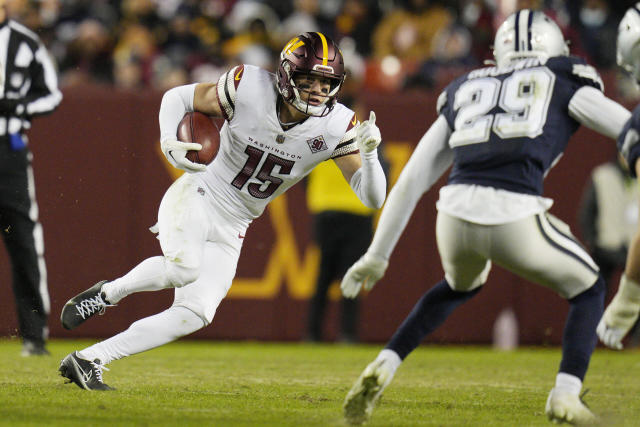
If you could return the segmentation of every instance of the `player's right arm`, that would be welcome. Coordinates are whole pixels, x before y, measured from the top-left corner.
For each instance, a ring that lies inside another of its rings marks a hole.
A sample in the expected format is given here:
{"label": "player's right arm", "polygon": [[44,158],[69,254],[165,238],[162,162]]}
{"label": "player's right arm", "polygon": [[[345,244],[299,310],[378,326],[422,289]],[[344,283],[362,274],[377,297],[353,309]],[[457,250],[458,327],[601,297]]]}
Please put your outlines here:
{"label": "player's right arm", "polygon": [[161,136],[161,148],[167,159],[174,167],[190,172],[199,172],[205,170],[204,165],[193,163],[186,158],[186,153],[190,150],[200,150],[201,145],[177,140],[177,129],[180,122],[186,113],[196,111],[215,117],[223,117],[229,121],[233,118],[235,106],[236,91],[243,74],[244,66],[240,65],[223,74],[216,83],[203,83],[177,86],[165,92],[160,106],[159,117]]}
{"label": "player's right arm", "polygon": [[160,105],[159,116],[161,150],[171,165],[176,168],[184,170],[191,173],[204,171],[206,166],[192,162],[186,158],[188,150],[201,150],[201,145],[196,143],[179,141],[177,137],[177,131],[178,125],[184,116],[186,112],[193,111],[193,104],[195,84],[175,87],[165,92]]}
{"label": "player's right arm", "polygon": [[194,94],[193,107],[194,111],[198,111],[214,117],[223,117],[222,111],[218,99],[217,88],[217,84],[213,83],[201,83],[196,85]]}
{"label": "player's right arm", "polygon": [[235,111],[237,90],[244,74],[244,65],[238,65],[222,75],[219,79],[217,83],[204,83],[196,85],[193,103],[194,110],[216,117],[222,117],[228,121],[232,121]]}

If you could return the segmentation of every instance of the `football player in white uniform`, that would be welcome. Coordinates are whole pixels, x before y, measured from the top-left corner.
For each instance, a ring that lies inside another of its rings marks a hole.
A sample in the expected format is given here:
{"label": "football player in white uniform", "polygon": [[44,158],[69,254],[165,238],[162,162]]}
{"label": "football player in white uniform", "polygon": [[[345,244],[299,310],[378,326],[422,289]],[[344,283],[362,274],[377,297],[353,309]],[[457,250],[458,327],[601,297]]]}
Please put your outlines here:
{"label": "football player in white uniform", "polygon": [[[246,229],[263,211],[269,202],[300,180],[322,161],[333,160],[362,202],[371,208],[380,208],[386,196],[386,178],[377,156],[377,147],[382,139],[372,111],[368,120],[358,123],[354,112],[337,102],[336,98],[345,77],[342,54],[333,41],[322,33],[312,32],[295,37],[283,49],[276,75],[251,65],[240,65],[221,76],[217,83],[196,84],[177,87],[165,92],[159,114],[162,150],[172,165],[186,171],[166,192],[160,204],[157,227],[163,255],[146,259],[123,277],[110,281],[102,281],[68,301],[61,314],[62,325],[70,330],[134,292],[176,288],[173,306],[161,313],[137,321],[120,334],[65,357],[59,368],[62,375],[82,388],[90,390],[105,390],[111,388],[102,382],[102,368],[112,361],[154,348],[196,331],[212,322],[216,309],[232,284]],[[178,141],[176,135],[178,124],[186,112],[195,111],[227,119],[220,132],[220,149],[214,161],[207,166],[190,162],[186,157],[187,150],[198,150],[201,145]]]}
{"label": "football player in white uniform", "polygon": [[591,422],[595,417],[579,398],[582,384],[596,341],[596,326],[603,310],[605,287],[597,266],[571,234],[567,225],[547,212],[553,201],[542,196],[544,176],[562,155],[570,137],[581,124],[615,139],[631,113],[605,96],[599,74],[581,59],[568,56],[568,48],[557,25],[543,13],[524,9],[509,16],[496,33],[494,48],[496,66],[473,70],[452,82],[438,99],[439,116],[422,138],[390,193],[369,250],[348,270],[340,286],[345,297],[355,297],[363,286],[369,290],[384,274],[391,254],[419,199],[452,164],[448,182],[440,191],[436,229],[437,244],[445,274],[442,280],[425,293],[376,359],[367,366],[346,397],[344,411],[348,422],[361,423],[369,417],[376,402],[401,363],[423,338],[443,323],[452,311],[482,290],[493,262],[526,279],[550,288],[568,301],[570,307],[564,330],[560,368],[547,400],[545,412],[555,422]]}
{"label": "football player in white uniform", "polygon": [[[623,346],[622,341],[637,321],[640,311],[640,230],[638,230],[630,244],[626,261],[625,270],[621,278],[617,292],[611,302],[607,307],[597,329],[597,333],[601,341],[610,348],[621,350]],[[617,42],[617,63],[631,73],[636,81],[640,84],[640,2],[628,10],[619,24]],[[640,143],[640,105],[634,109],[632,116],[626,124],[618,139],[618,148],[627,161],[631,174],[637,177],[640,172]]]}

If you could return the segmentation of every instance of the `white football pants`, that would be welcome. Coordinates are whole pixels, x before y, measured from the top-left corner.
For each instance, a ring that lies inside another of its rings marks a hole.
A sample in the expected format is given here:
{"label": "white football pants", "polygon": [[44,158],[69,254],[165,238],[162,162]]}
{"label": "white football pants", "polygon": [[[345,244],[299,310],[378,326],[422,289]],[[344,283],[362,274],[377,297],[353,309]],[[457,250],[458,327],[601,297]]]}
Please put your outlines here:
{"label": "white football pants", "polygon": [[228,291],[234,278],[246,228],[232,223],[228,216],[222,213],[217,204],[205,190],[202,183],[191,174],[184,174],[167,191],[160,205],[158,217],[159,239],[166,262],[168,278],[175,290],[174,306],[182,306],[190,309],[202,317],[207,324],[211,323],[217,307]]}
{"label": "white football pants", "polygon": [[164,255],[146,259],[124,276],[103,286],[108,301],[114,303],[134,292],[149,291],[174,287],[175,295],[172,307],[159,314],[142,319],[132,324],[126,331],[81,351],[81,357],[91,360],[97,358],[106,363],[165,344],[197,330],[211,323],[217,308],[227,293],[234,278],[246,227],[236,223],[219,209],[215,201],[206,192],[199,180],[188,174],[184,174],[166,192],[161,203],[158,216],[159,241]]}

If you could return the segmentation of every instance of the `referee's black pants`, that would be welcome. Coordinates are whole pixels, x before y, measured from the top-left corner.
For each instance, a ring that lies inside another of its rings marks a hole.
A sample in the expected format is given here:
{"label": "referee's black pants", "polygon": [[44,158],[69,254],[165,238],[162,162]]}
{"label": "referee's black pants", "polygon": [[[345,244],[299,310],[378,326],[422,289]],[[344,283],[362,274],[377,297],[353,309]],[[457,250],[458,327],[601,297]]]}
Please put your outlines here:
{"label": "referee's black pants", "polygon": [[19,331],[23,339],[42,345],[47,337],[48,331],[46,326],[49,308],[49,300],[46,282],[42,228],[38,220],[38,211],[36,202],[31,164],[31,155],[28,149],[16,151],[12,150],[6,137],[0,137],[0,230],[11,261],[14,293],[19,324]]}
{"label": "referee's black pants", "polygon": [[[315,341],[321,341],[328,290],[332,282],[342,278],[349,267],[359,259],[366,251],[371,241],[373,233],[373,219],[371,215],[360,215],[337,211],[326,211],[314,215],[313,222],[315,240],[319,247],[321,253],[321,257],[315,292],[310,301],[309,313],[307,329],[308,339]],[[358,300],[342,298],[342,307],[339,336],[340,340],[351,342],[358,341],[357,325],[358,321]]]}

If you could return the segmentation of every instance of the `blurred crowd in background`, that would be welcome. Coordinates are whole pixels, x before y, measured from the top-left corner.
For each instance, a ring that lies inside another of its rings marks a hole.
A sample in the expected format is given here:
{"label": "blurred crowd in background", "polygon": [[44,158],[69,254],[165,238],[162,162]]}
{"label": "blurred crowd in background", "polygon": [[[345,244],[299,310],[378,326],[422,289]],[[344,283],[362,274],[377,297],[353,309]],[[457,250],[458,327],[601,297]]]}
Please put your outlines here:
{"label": "blurred crowd in background", "polygon": [[292,37],[304,31],[322,31],[338,42],[344,55],[350,78],[369,89],[391,91],[413,88],[431,88],[465,68],[481,65],[492,56],[491,47],[495,31],[504,18],[517,9],[528,8],[542,10],[557,21],[570,43],[572,54],[582,56],[601,70],[616,70],[615,43],[618,22],[633,1],[578,0],[572,1],[549,0],[202,0],[14,0],[9,4],[12,17],[38,33],[56,60],[62,88],[86,83],[100,83],[128,89],[150,88],[161,90],[191,82],[215,81],[222,72],[239,63],[255,64],[270,70],[275,70],[280,49]]}

